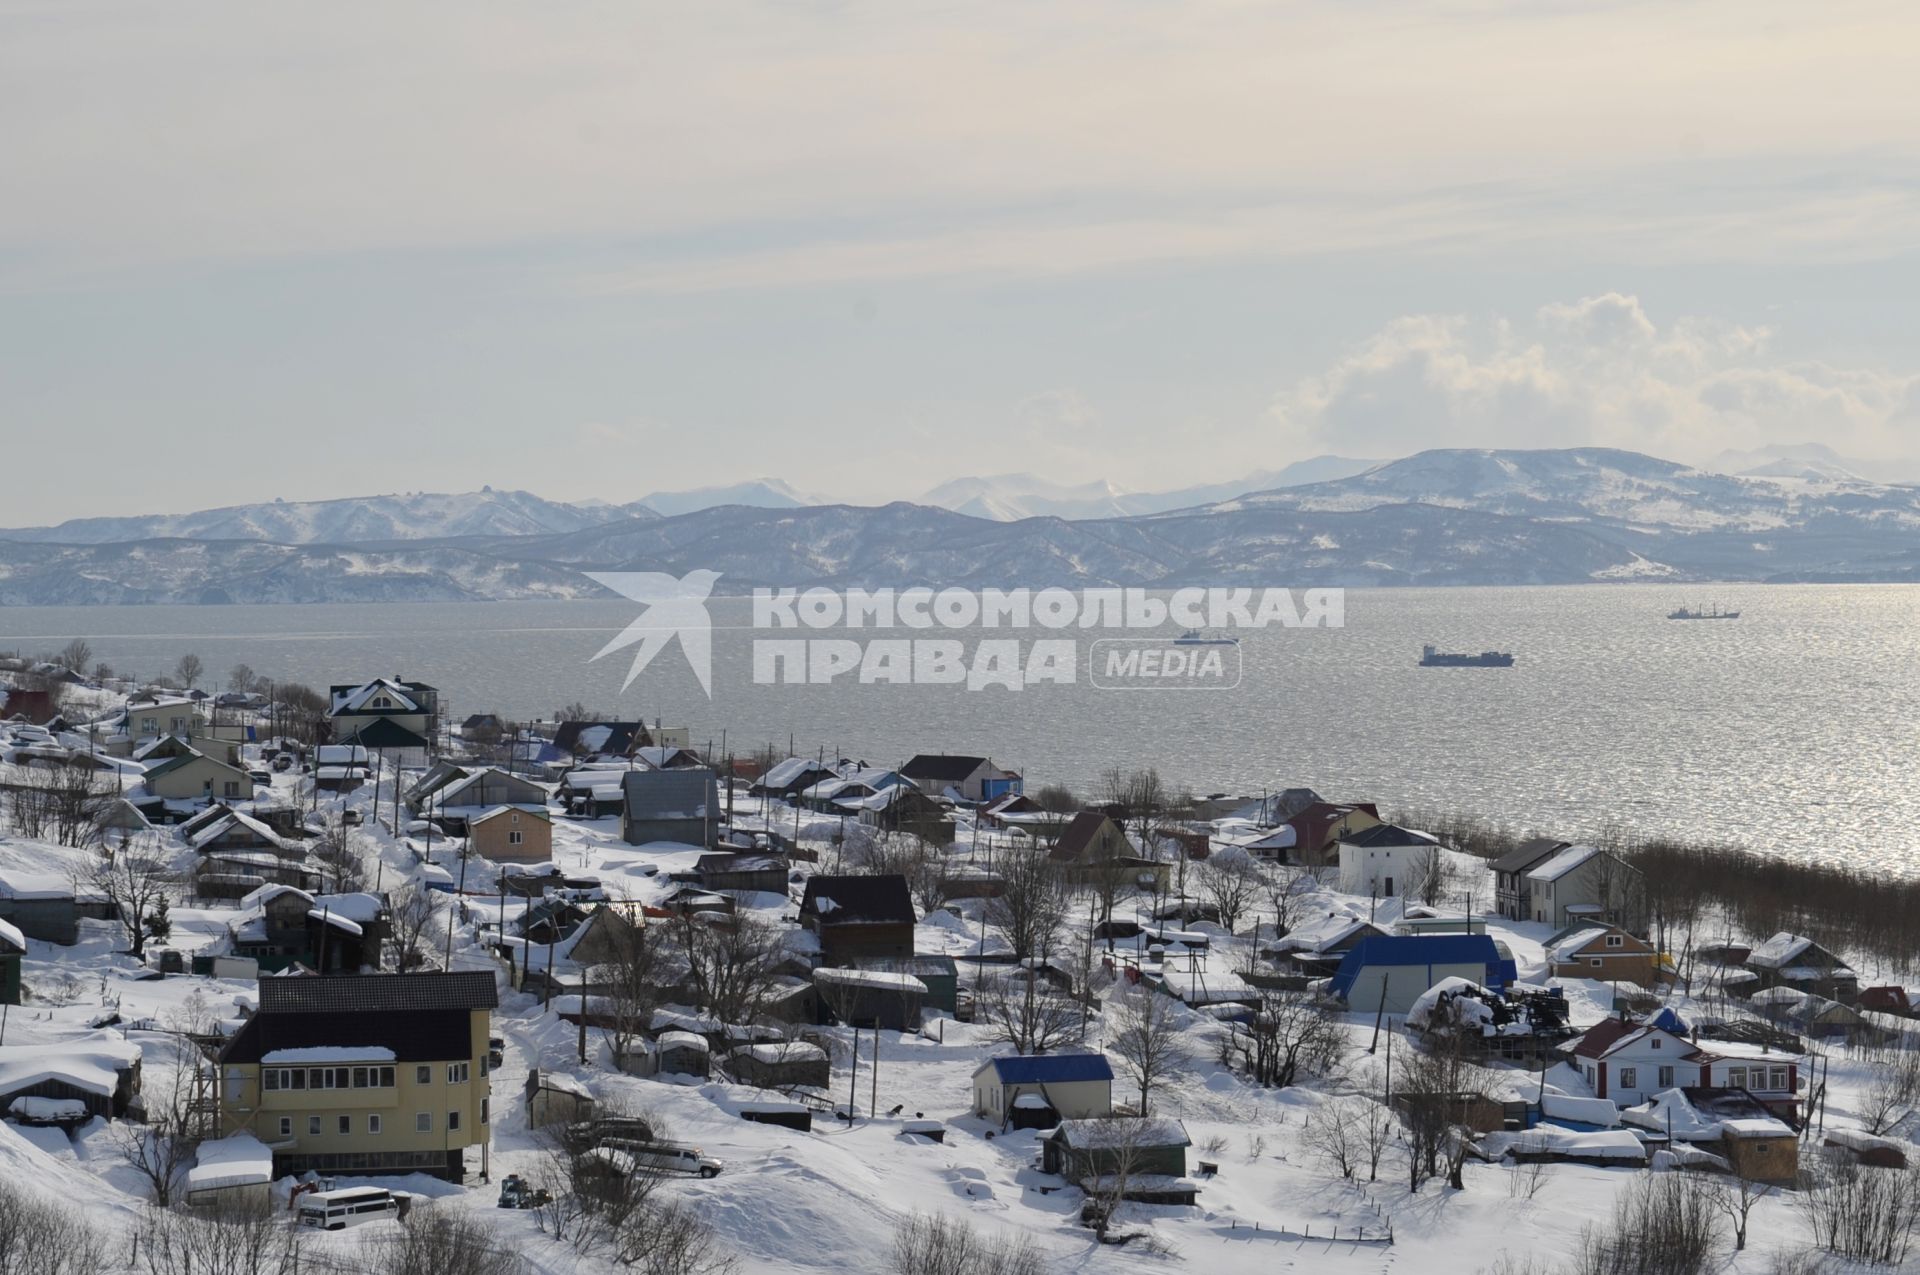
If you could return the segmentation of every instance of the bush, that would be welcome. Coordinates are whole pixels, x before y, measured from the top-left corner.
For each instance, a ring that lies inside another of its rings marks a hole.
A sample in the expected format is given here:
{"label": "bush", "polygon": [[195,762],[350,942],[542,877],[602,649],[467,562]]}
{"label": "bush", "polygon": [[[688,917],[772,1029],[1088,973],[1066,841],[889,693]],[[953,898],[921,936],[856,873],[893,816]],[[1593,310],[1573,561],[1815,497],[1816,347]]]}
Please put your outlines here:
{"label": "bush", "polygon": [[1701,1179],[1681,1174],[1644,1175],[1634,1180],[1616,1201],[1614,1217],[1608,1230],[1587,1229],[1575,1257],[1572,1275],[1701,1275],[1712,1267],[1721,1237],[1720,1216],[1710,1194],[1714,1187]]}
{"label": "bush", "polygon": [[1836,1256],[1865,1264],[1896,1266],[1903,1263],[1910,1249],[1916,1226],[1920,1224],[1920,1169],[1886,1169],[1865,1167],[1834,1157],[1805,1171],[1800,1201],[1814,1244]]}
{"label": "bush", "polygon": [[917,1212],[909,1216],[896,1231],[892,1269],[895,1275],[1042,1275],[1047,1267],[1042,1255],[1027,1237],[1005,1234],[989,1240],[964,1220],[952,1219],[943,1214],[926,1215]]}
{"label": "bush", "polygon": [[41,1197],[0,1177],[0,1270],[13,1275],[90,1275],[106,1266],[106,1237],[87,1218],[69,1206]]}

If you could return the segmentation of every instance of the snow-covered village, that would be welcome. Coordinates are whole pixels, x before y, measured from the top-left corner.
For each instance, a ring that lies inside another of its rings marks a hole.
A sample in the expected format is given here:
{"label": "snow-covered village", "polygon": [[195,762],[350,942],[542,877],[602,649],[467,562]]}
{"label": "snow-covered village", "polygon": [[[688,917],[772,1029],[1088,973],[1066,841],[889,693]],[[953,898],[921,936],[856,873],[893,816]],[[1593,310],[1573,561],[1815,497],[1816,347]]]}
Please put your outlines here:
{"label": "snow-covered village", "polygon": [[1079,794],[975,756],[933,751],[895,760],[717,747],[701,725],[577,716],[514,722],[484,711],[446,720],[437,688],[396,674],[307,689],[236,669],[210,694],[196,658],[151,685],[89,668],[82,639],[61,654],[11,660],[1,738],[5,833],[0,839],[0,1263],[9,1271],[654,1271],[1421,1270],[1483,1272],[1796,1271],[1898,1268],[1912,1257],[1920,1045],[1910,931],[1752,929],[1780,901],[1714,886],[1714,872],[1647,848],[1435,826],[1305,784],[1206,797],[1168,788],[1148,764]]}

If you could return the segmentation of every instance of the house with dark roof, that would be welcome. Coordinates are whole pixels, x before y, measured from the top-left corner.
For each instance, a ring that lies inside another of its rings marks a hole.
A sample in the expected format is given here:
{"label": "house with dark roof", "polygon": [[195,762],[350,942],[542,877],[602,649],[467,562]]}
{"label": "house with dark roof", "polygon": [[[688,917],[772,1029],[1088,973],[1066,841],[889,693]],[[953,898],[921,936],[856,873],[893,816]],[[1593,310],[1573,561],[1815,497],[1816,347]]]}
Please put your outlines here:
{"label": "house with dark roof", "polygon": [[467,1150],[478,1147],[483,1174],[489,1160],[491,1105],[487,1063],[491,1013],[498,1003],[493,973],[482,971],[322,978],[270,978],[259,981],[259,1008],[220,1051],[222,1136],[246,1131],[273,1149],[273,1176],[313,1172],[336,1175],[425,1173],[457,1183],[465,1179]]}
{"label": "house with dark roof", "polygon": [[789,757],[771,765],[750,788],[751,795],[793,800],[814,785],[837,777],[838,771],[814,758]]}
{"label": "house with dark roof", "polygon": [[1091,1194],[1117,1189],[1125,1199],[1156,1204],[1195,1205],[1199,1186],[1186,1177],[1186,1152],[1192,1142],[1180,1120],[1166,1117],[1107,1117],[1063,1121],[1042,1144],[1042,1171],[1059,1175]]}
{"label": "house with dark roof", "polygon": [[1512,955],[1484,933],[1413,936],[1384,935],[1365,938],[1347,952],[1328,984],[1329,994],[1346,1001],[1351,1013],[1406,1014],[1421,996],[1445,978],[1461,978],[1497,993],[1519,979]]}
{"label": "house with dark roof", "polygon": [[898,773],[930,797],[953,796],[959,800],[975,803],[991,801],[1008,794],[1024,791],[1021,775],[997,767],[986,757],[956,755],[922,754],[914,756]]}
{"label": "house with dark roof", "polygon": [[1845,1003],[1858,997],[1859,976],[1838,956],[1810,938],[1783,931],[1750,950],[1744,966],[1757,975],[1760,987],[1785,987],[1804,992],[1811,992]]}
{"label": "house with dark roof", "polygon": [[424,780],[406,795],[406,804],[416,816],[431,818],[449,832],[458,835],[465,833],[468,821],[501,806],[511,806],[524,810],[545,812],[551,794],[544,785],[494,767],[487,766],[464,770],[455,768],[431,783]]}
{"label": "house with dark roof", "polygon": [[567,720],[559,723],[555,728],[552,744],[560,752],[576,757],[594,756],[628,757],[637,749],[651,745],[653,740],[644,722]]}
{"label": "house with dark roof", "polygon": [[1390,823],[1377,823],[1343,835],[1336,841],[1341,889],[1348,893],[1389,898],[1418,893],[1434,857],[1443,852],[1437,837]]}
{"label": "house with dark roof", "polygon": [[1572,844],[1548,838],[1533,838],[1493,862],[1491,866],[1496,878],[1496,911],[1508,920],[1522,921],[1531,919],[1531,895],[1527,874]]}
{"label": "house with dark roof", "polygon": [[231,801],[248,801],[254,797],[254,783],[247,771],[182,744],[174,754],[148,766],[141,782],[147,793],[164,801],[181,802],[222,800]]}
{"label": "house with dark roof", "polygon": [[622,838],[630,844],[642,845],[654,842],[670,842],[711,849],[716,848],[723,811],[715,772],[707,768],[629,770],[622,774]]}
{"label": "house with dark roof", "polygon": [[815,875],[808,879],[799,910],[801,926],[817,935],[821,951],[820,964],[832,967],[851,966],[870,958],[905,958],[913,956],[917,915],[905,878],[897,874],[875,875]]}
{"label": "house with dark roof", "polygon": [[1284,820],[1295,832],[1290,861],[1300,866],[1319,868],[1337,860],[1337,845],[1340,839],[1380,823],[1377,807],[1372,803],[1332,803],[1317,799]]}
{"label": "house with dark roof", "polygon": [[1111,1115],[1114,1072],[1105,1053],[1068,1053],[1047,1055],[1010,1055],[989,1059],[972,1074],[974,1114],[1016,1128],[1051,1127],[1060,1121]]}
{"label": "house with dark roof", "polygon": [[370,751],[385,754],[390,762],[401,765],[425,765],[437,724],[437,689],[425,683],[395,678],[377,678],[359,685],[335,685],[330,688],[329,716],[333,742],[358,744]]}

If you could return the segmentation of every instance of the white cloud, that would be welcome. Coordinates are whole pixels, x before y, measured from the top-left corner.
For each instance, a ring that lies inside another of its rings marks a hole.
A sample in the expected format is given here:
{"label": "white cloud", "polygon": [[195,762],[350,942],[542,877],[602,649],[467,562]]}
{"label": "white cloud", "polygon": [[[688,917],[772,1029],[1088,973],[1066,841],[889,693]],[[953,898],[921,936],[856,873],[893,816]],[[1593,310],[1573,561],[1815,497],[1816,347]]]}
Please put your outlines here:
{"label": "white cloud", "polygon": [[1410,316],[1393,321],[1319,375],[1307,377],[1278,397],[1272,411],[1293,447],[1382,456],[1434,446],[1615,446],[1696,462],[1725,450],[1818,440],[1837,450],[1874,458],[1898,458],[1912,453],[1911,430],[1920,420],[1920,374],[1771,358],[1767,331],[1692,316],[1659,325],[1633,296],[1612,293],[1543,306],[1522,322],[1449,315]]}

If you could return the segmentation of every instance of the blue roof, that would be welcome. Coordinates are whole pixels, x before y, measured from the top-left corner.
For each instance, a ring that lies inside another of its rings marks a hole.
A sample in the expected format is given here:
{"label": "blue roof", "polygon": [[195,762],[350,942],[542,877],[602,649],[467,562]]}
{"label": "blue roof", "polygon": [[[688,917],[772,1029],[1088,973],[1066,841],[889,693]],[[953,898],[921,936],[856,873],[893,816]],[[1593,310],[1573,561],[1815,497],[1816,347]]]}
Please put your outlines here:
{"label": "blue roof", "polygon": [[1042,1084],[1113,1080],[1113,1071],[1107,1058],[1103,1053],[1036,1055],[1016,1055],[990,1059],[987,1065],[993,1068],[998,1079],[1005,1084]]}
{"label": "blue roof", "polygon": [[1361,971],[1368,966],[1454,966],[1480,964],[1485,967],[1486,975],[1478,981],[1492,990],[1498,990],[1508,982],[1518,981],[1517,969],[1512,959],[1503,955],[1490,936],[1483,934],[1441,934],[1408,936],[1382,935],[1368,936],[1348,951],[1329,983],[1329,992],[1345,998]]}

